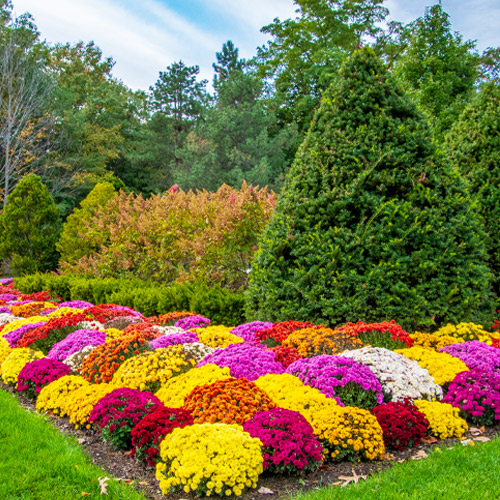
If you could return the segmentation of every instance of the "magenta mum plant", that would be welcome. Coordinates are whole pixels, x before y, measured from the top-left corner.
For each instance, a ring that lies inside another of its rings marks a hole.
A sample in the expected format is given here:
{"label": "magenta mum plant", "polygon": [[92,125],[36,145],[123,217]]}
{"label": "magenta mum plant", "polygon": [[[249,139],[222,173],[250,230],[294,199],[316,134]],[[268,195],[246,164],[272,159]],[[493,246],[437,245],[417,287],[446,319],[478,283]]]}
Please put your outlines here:
{"label": "magenta mum plant", "polygon": [[65,375],[69,375],[71,371],[70,367],[61,362],[47,358],[43,358],[28,363],[23,367],[18,377],[17,391],[32,399],[35,399],[43,387]]}

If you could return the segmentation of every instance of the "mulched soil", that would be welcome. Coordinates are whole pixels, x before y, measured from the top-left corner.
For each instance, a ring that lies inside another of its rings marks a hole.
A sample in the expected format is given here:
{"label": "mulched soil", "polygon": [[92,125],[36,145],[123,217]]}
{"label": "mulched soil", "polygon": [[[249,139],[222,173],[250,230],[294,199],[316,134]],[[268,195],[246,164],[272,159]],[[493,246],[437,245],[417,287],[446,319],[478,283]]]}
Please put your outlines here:
{"label": "mulched soil", "polygon": [[[384,460],[358,463],[343,462],[324,465],[317,472],[301,476],[296,475],[279,477],[265,474],[261,475],[257,487],[242,494],[239,498],[243,500],[258,500],[285,499],[297,492],[317,488],[338,482],[346,482],[341,477],[352,477],[354,473],[359,476],[369,476],[391,467],[395,464],[407,461],[423,455],[435,446],[444,447],[452,446],[460,442],[465,445],[469,445],[471,441],[483,441],[500,435],[500,425],[484,428],[484,432],[469,432],[462,440],[450,439],[434,442],[422,443],[420,446],[402,451],[388,450]],[[89,457],[92,463],[102,468],[108,476],[129,482],[151,500],[179,500],[196,498],[194,494],[182,492],[162,496],[153,469],[148,469],[141,463],[131,458],[127,452],[117,451],[100,439],[96,431],[90,430],[75,430],[73,425],[69,424],[69,418],[49,417],[49,422],[62,433],[75,437]],[[17,395],[20,406],[29,411],[35,412],[35,402],[18,395],[16,391],[0,382],[0,388]]]}

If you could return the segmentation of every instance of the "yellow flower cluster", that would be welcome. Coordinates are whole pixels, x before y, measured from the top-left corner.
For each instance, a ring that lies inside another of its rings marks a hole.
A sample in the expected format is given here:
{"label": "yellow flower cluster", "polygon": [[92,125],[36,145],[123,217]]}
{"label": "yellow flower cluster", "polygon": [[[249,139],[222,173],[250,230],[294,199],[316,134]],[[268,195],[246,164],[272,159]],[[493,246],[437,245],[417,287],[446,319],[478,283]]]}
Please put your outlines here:
{"label": "yellow flower cluster", "polygon": [[7,384],[16,385],[18,381],[18,375],[27,363],[35,360],[44,358],[45,356],[42,352],[33,350],[29,348],[14,348],[16,349],[11,349],[8,355],[3,362],[1,366],[2,381]]}
{"label": "yellow flower cluster", "polygon": [[18,319],[14,320],[4,326],[1,331],[1,335],[3,336],[8,333],[19,328],[24,325],[29,324],[40,322],[45,322],[49,321],[49,318],[45,316],[31,316],[33,317]]}
{"label": "yellow flower cluster", "polygon": [[483,342],[490,343],[492,338],[500,338],[500,333],[496,332],[492,333],[485,330],[481,325],[470,322],[470,323],[463,322],[456,325],[448,324],[435,332],[434,335],[441,336],[449,336],[466,341],[478,340]]}
{"label": "yellow flower cluster", "polygon": [[156,476],[163,494],[182,488],[186,492],[194,491],[200,496],[204,494],[208,496],[214,493],[224,495],[241,495],[245,487],[256,487],[258,478],[263,469],[263,460],[260,440],[252,437],[239,426],[235,425],[218,423],[214,424],[196,424],[182,428],[175,428],[160,444],[160,460],[156,467]]}
{"label": "yellow flower cluster", "polygon": [[338,406],[336,400],[327,397],[317,389],[304,384],[300,379],[290,374],[285,373],[281,374],[268,374],[257,379],[254,383],[267,394],[278,407],[298,412],[310,421],[313,414],[317,413],[323,410],[327,410]]}
{"label": "yellow flower cluster", "polygon": [[469,370],[467,365],[459,359],[447,353],[433,351],[419,346],[415,346],[411,348],[397,350],[394,352],[401,354],[410,359],[417,361],[422,368],[427,369],[430,374],[434,379],[435,383],[442,386],[452,381],[458,373]]}
{"label": "yellow flower cluster", "polygon": [[123,337],[124,335],[122,330],[115,328],[106,328],[108,329],[104,329],[104,330],[106,334],[106,338],[105,342],[107,343],[113,340]]}
{"label": "yellow flower cluster", "polygon": [[88,422],[89,416],[93,408],[101,398],[113,391],[116,388],[110,384],[103,383],[101,384],[93,384],[83,385],[78,389],[68,394],[61,409],[70,417],[70,423],[75,425],[76,430],[84,426],[89,430],[91,426]]}
{"label": "yellow flower cluster", "polygon": [[65,406],[66,401],[69,395],[83,386],[87,386],[90,384],[83,377],[74,375],[66,375],[54,381],[42,388],[37,398],[36,405],[36,410],[39,412],[47,412],[51,411],[55,414],[62,416],[66,415]]}
{"label": "yellow flower cluster", "polygon": [[48,314],[49,319],[50,318],[58,318],[67,315],[81,314],[83,309],[67,307],[62,307],[60,308],[55,310]]}
{"label": "yellow flower cluster", "polygon": [[453,438],[461,438],[468,430],[468,426],[466,421],[459,416],[460,409],[449,404],[435,401],[431,402],[426,400],[415,400],[413,402],[417,407],[426,417],[429,422],[429,429],[434,436],[440,439]]}
{"label": "yellow flower cluster", "polygon": [[383,439],[383,432],[375,416],[366,410],[355,407],[342,407],[338,406],[312,413],[310,422],[316,435],[330,454],[332,460],[341,460],[348,456],[351,460],[365,458],[369,460],[373,460],[381,458],[385,451]]}
{"label": "yellow flower cluster", "polygon": [[201,367],[197,367],[172,379],[167,381],[155,394],[166,407],[173,408],[181,408],[184,403],[184,398],[190,394],[195,387],[213,383],[222,380],[234,378],[230,374],[229,367],[221,368],[214,364],[209,363]]}
{"label": "yellow flower cluster", "polygon": [[1,349],[0,352],[0,377],[2,374],[2,365],[5,360],[9,355],[11,351],[10,347],[6,347],[8,348]]}
{"label": "yellow flower cluster", "polygon": [[230,345],[245,342],[242,338],[230,333],[231,327],[227,327],[218,325],[216,326],[209,326],[205,328],[200,328],[189,330],[196,333],[197,333],[201,343],[202,343],[211,347],[224,348]]}
{"label": "yellow flower cluster", "polygon": [[10,346],[7,340],[1,336],[0,337],[0,352],[10,349]]}
{"label": "yellow flower cluster", "polygon": [[170,379],[188,371],[195,366],[195,362],[192,356],[187,355],[183,349],[182,345],[175,345],[164,348],[146,352],[128,359],[120,366],[113,376],[112,383],[115,387],[126,387],[134,389],[147,390],[153,392],[157,390]]}
{"label": "yellow flower cluster", "polygon": [[440,335],[418,332],[409,335],[414,341],[414,347],[417,346],[437,351],[447,346],[451,345],[465,342],[465,340],[448,335]]}

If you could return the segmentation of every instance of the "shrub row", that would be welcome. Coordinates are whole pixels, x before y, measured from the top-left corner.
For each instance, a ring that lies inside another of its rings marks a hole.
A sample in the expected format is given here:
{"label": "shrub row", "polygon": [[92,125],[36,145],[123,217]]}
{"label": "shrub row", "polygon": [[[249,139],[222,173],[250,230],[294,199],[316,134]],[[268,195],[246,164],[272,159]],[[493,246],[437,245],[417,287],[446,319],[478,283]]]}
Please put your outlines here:
{"label": "shrub row", "polygon": [[185,284],[163,285],[131,279],[106,278],[108,279],[93,278],[85,275],[55,275],[48,273],[39,273],[22,277],[15,278],[15,287],[24,293],[31,293],[43,289],[48,290],[66,300],[81,300],[91,302],[95,304],[104,303],[113,303],[131,307],[142,312],[146,316],[164,314],[171,311],[189,310],[210,318],[214,324],[238,325],[244,322],[244,303],[243,292],[224,289],[217,284],[207,285],[200,282]]}

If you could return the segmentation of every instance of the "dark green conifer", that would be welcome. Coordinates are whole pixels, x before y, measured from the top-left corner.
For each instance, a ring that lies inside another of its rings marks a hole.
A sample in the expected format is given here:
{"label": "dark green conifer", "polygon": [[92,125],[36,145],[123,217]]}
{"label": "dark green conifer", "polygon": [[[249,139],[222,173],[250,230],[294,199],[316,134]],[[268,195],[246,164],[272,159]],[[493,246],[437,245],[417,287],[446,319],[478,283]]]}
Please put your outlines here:
{"label": "dark green conifer", "polygon": [[57,267],[58,255],[55,248],[61,229],[60,215],[52,197],[47,188],[35,174],[30,174],[19,181],[19,182],[8,198],[7,205],[3,211],[0,220],[2,231],[0,245],[0,252],[3,259],[10,263],[11,270],[16,274],[20,275],[53,270]]}
{"label": "dark green conifer", "polygon": [[279,199],[276,211],[261,239],[260,246],[253,263],[246,311],[250,317],[272,320],[293,319],[323,322],[334,325],[348,321],[378,321],[394,319],[408,328],[431,327],[449,321],[481,321],[492,313],[490,274],[487,266],[483,228],[463,182],[438,156],[427,125],[413,104],[395,84],[383,65],[369,48],[358,51],[344,63],[337,80],[327,92],[292,166]]}

